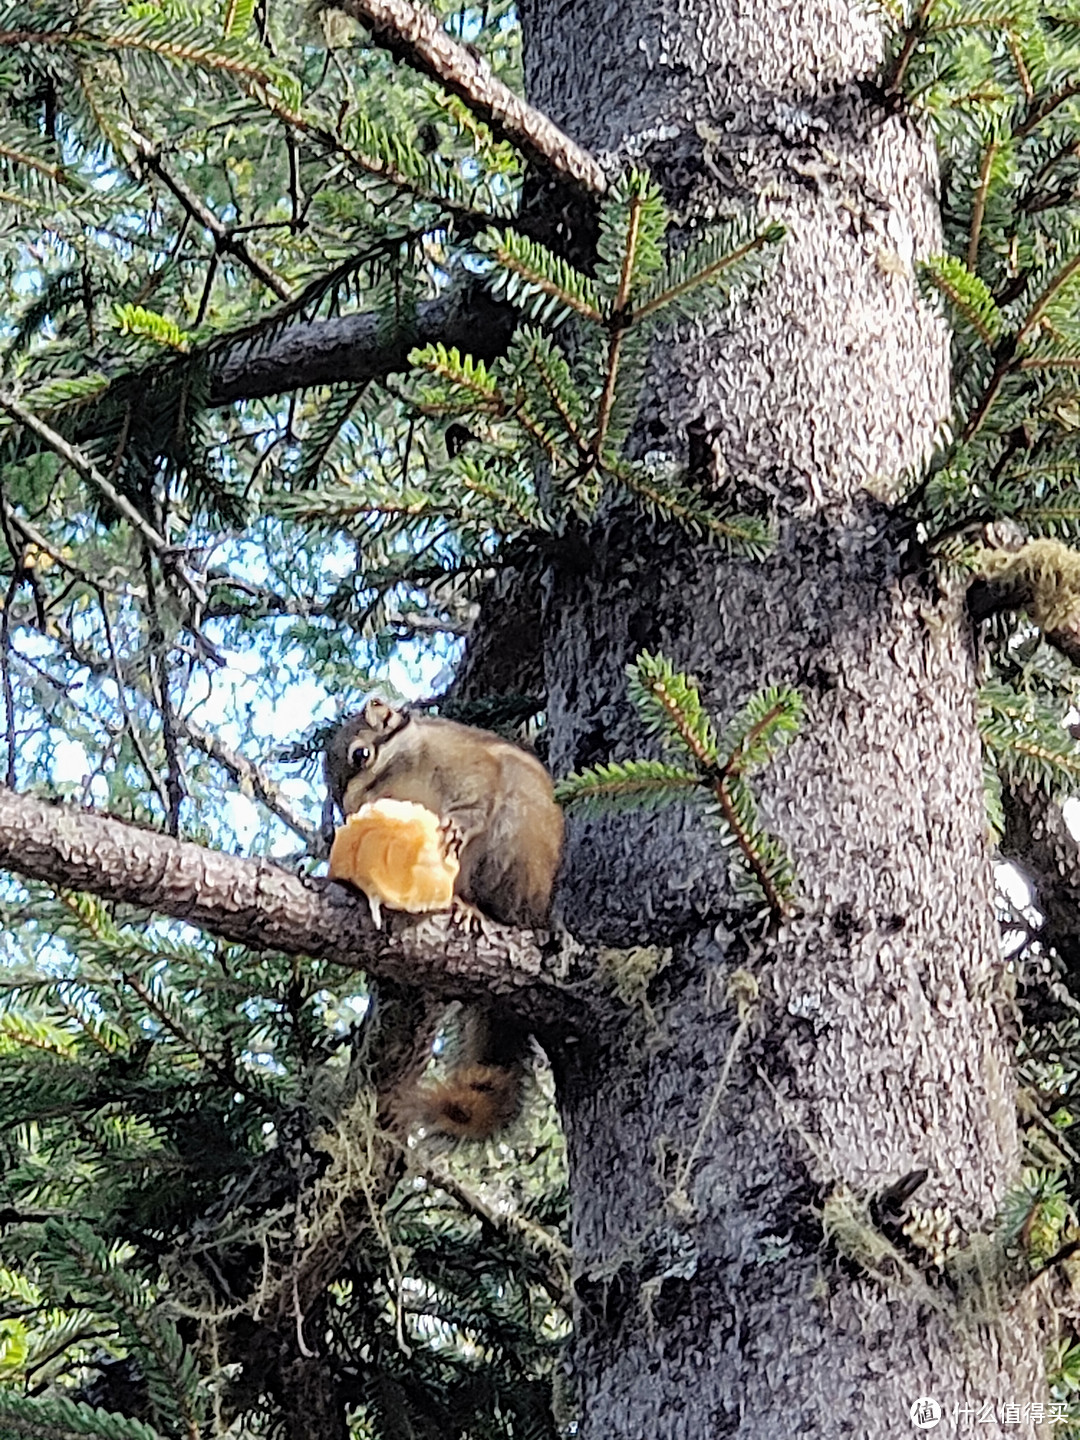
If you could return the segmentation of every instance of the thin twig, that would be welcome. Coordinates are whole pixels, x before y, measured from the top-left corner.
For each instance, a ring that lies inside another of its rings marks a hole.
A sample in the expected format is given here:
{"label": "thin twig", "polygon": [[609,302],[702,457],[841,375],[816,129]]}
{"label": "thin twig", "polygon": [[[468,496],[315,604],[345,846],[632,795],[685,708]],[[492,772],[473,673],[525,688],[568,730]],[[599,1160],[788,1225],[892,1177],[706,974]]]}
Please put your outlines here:
{"label": "thin twig", "polygon": [[720,772],[720,779],[725,780],[731,776],[738,776],[742,774],[742,763],[748,751],[752,750],[755,743],[768,726],[782,713],[784,706],[779,703],[772,706],[749,730],[724,764]]}
{"label": "thin twig", "polygon": [[123,971],[120,978],[142,1001],[147,1008],[181,1045],[187,1047],[213,1076],[222,1084],[243,1094],[263,1111],[274,1111],[275,1107],[262,1091],[245,1080],[237,1071],[235,1066],[209,1052],[170,1014],[168,1010],[131,971]]}
{"label": "thin twig", "polygon": [[1001,355],[975,411],[960,437],[967,443],[982,425],[1007,376],[1015,369],[1023,365],[1023,360],[1014,362],[1017,351],[1030,340],[1050,305],[1080,269],[1080,255],[1075,255],[1062,267],[1046,286],[1028,312],[1017,334],[1001,346]]}
{"label": "thin twig", "polygon": [[885,94],[894,94],[899,93],[908,66],[916,48],[924,36],[926,21],[932,7],[933,0],[924,0],[907,30],[902,47],[892,68],[884,83]]}
{"label": "thin twig", "polygon": [[1025,139],[1056,109],[1074,96],[1080,93],[1080,80],[1069,82],[1039,106],[1030,110],[1022,123],[1015,131],[1016,138]]}
{"label": "thin twig", "polygon": [[100,581],[93,580],[59,550],[28,520],[18,515],[0,488],[0,511],[9,523],[31,544],[40,552],[67,571],[78,580],[99,589],[103,588]]}
{"label": "thin twig", "polygon": [[541,1279],[552,1298],[563,1304],[572,1297],[569,1270],[573,1257],[572,1251],[554,1232],[523,1215],[512,1212],[504,1212],[490,1205],[474,1190],[460,1182],[438,1163],[418,1164],[414,1153],[402,1147],[411,1173],[423,1179],[428,1186],[442,1191],[496,1233],[518,1242],[534,1256],[542,1254],[546,1263]]}
{"label": "thin twig", "polygon": [[247,789],[290,828],[306,842],[309,854],[320,855],[324,849],[318,828],[311,826],[289,804],[276,784],[268,778],[259,766],[229,746],[218,736],[209,734],[193,721],[177,715],[175,719],[177,727],[192,744],[223,766],[242,786]]}
{"label": "thin twig", "polygon": [[150,625],[150,641],[158,703],[162,719],[162,732],[167,762],[166,788],[168,797],[166,827],[169,834],[179,837],[180,809],[185,793],[169,688],[169,676],[165,633],[158,606],[151,553],[144,548],[143,563],[147,594],[147,606]]}
{"label": "thin twig", "polygon": [[105,597],[99,589],[98,597],[107,645],[114,672],[117,690],[117,699],[123,722],[149,783],[156,793],[164,811],[168,813],[169,801],[165,788],[137,729],[127,703],[125,686],[118,653],[115,645]]}
{"label": "thin twig", "polygon": [[92,462],[64,438],[8,392],[0,392],[0,409],[38,436],[52,450],[62,458],[82,477],[98,488],[114,508],[122,514],[152,548],[159,554],[168,549],[167,542],[153,527],[126,496],[119,492]]}
{"label": "thin twig", "polygon": [[143,304],[158,287],[179,253],[191,222],[191,215],[186,211],[177,230],[174,241],[168,253],[157,267],[150,270],[145,280],[133,297],[133,303],[137,305]]}
{"label": "thin twig", "polygon": [[[12,561],[12,574],[3,606],[3,614],[0,623],[0,671],[2,675],[7,751],[5,783],[12,789],[16,783],[16,740],[14,694],[11,678],[11,648],[10,621],[14,600],[26,572],[24,552],[15,545],[6,499],[0,514],[0,524]],[[35,609],[40,622],[42,618],[40,603]]]}
{"label": "thin twig", "polygon": [[245,242],[229,227],[181,180],[168,171],[155,147],[145,137],[134,135],[134,142],[145,167],[160,179],[190,215],[213,236],[216,252],[230,254],[283,301],[290,301],[292,293],[284,281],[250,251]]}
{"label": "thin twig", "polygon": [[22,574],[21,562],[14,556],[14,567],[4,602],[3,614],[0,618],[0,674],[2,678],[7,752],[5,782],[9,788],[16,788],[16,737],[13,687],[11,681],[10,659],[11,651],[10,628],[10,616],[11,606],[20,583]]}
{"label": "thin twig", "polygon": [[754,846],[739,821],[738,815],[726,784],[722,780],[715,783],[714,792],[724,818],[732,833],[741,852],[752,870],[775,920],[780,921],[787,913],[787,908]]}
{"label": "thin twig", "polygon": [[[218,737],[210,734],[195,722],[174,711],[172,718],[177,735],[224,767],[237,782],[250,789],[253,796],[270,810],[303,840],[305,848],[303,855],[320,855],[323,849],[319,833],[289,803],[275,784],[258,765],[230,747]],[[157,703],[151,686],[144,685],[134,673],[134,665],[125,664],[117,652],[109,658],[77,641],[66,628],[54,620],[48,638],[80,667],[87,669],[95,676],[112,675],[118,687],[131,690]],[[31,667],[60,693],[67,693],[61,681],[22,655],[21,662]],[[159,777],[151,780],[166,812],[169,805]],[[142,761],[150,774],[153,765],[148,756]],[[31,623],[29,617],[20,617],[17,623]]]}
{"label": "thin twig", "polygon": [[992,163],[998,148],[996,141],[988,145],[983,156],[971,219],[967,260],[967,268],[974,273],[977,267],[979,242],[989,188]]}
{"label": "thin twig", "polygon": [[83,807],[89,806],[94,782],[99,776],[107,781],[107,769],[110,762],[114,760],[115,753],[122,730],[108,732],[108,742],[99,753],[94,767],[85,773],[79,795],[79,804]]}
{"label": "thin twig", "polygon": [[[79,450],[8,392],[0,391],[0,409],[38,436],[48,448],[65,460],[80,476],[98,489],[115,509],[124,516],[153,551],[166,560],[172,558],[172,547],[128,498]],[[173,564],[174,571],[200,604],[205,603],[205,596],[195,580],[187,574],[182,565]]]}

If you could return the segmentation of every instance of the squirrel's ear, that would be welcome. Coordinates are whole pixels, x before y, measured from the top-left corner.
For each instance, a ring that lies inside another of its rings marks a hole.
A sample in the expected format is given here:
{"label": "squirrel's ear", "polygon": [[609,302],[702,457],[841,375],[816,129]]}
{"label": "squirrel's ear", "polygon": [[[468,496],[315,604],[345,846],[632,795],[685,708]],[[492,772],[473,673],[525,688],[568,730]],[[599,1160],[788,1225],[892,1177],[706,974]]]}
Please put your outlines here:
{"label": "squirrel's ear", "polygon": [[380,698],[375,698],[367,702],[362,713],[363,724],[375,734],[394,728],[394,722],[399,718],[398,713],[388,704]]}

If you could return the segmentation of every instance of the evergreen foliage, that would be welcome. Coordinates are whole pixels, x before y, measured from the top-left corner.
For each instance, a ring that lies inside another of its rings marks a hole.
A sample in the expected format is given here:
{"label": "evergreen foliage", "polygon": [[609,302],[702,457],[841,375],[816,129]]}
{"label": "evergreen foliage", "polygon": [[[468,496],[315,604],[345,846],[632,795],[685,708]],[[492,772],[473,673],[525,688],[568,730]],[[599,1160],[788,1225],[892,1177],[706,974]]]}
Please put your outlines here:
{"label": "evergreen foliage", "polygon": [[[594,263],[579,268],[538,241],[519,213],[521,159],[460,101],[396,65],[341,14],[286,0],[15,0],[0,15],[0,268],[8,303],[0,327],[0,664],[5,782],[71,798],[209,843],[310,864],[318,847],[317,736],[377,681],[430,691],[498,564],[523,568],[580,548],[605,507],[628,505],[747,558],[767,555],[772,525],[732,483],[720,501],[677,455],[649,454],[634,427],[652,339],[661,327],[699,321],[766,281],[779,227],[736,212],[692,239],[678,231],[647,174],[622,176],[599,209]],[[0,1072],[4,1265],[0,1277],[0,1435],[140,1440],[280,1434],[288,1397],[273,1378],[312,1358],[330,1368],[354,1437],[553,1436],[558,1349],[568,1329],[561,1143],[541,1096],[518,1132],[518,1154],[491,1155],[482,1184],[471,1161],[389,1149],[370,1112],[382,1031],[364,983],[325,964],[258,955],[78,897],[5,886]],[[946,565],[976,569],[988,526],[1008,519],[1028,538],[1080,543],[1080,16],[1068,3],[887,2],[890,48],[881,97],[931,122],[944,160],[945,252],[922,266],[923,289],[954,326],[955,410],[939,450],[903,498],[919,539]],[[798,725],[799,696],[782,687],[757,696],[718,728],[691,679],[646,653],[630,669],[634,704],[662,757],[612,760],[562,782],[566,803],[625,809],[691,802],[716,828],[747,896],[781,912],[793,887],[791,861],[759,821],[750,782]],[[994,788],[1022,783],[1074,796],[1079,760],[1066,725],[1078,698],[1075,671],[1026,619],[1001,615],[987,625],[988,676],[980,725]],[[1053,1134],[1004,1219],[1047,1259],[1070,1237],[1077,1182],[1061,1178],[1080,1066],[1077,1026],[1043,1016],[1025,1037],[1031,1149]],[[403,373],[374,382],[344,369],[325,383],[229,405],[229,376],[311,322],[370,317]],[[499,359],[416,338],[422,310],[477,282],[521,316]],[[441,7],[448,25],[520,91],[518,32],[507,0],[478,9]],[[513,695],[460,715],[482,724],[536,718],[543,697]],[[1062,1346],[1059,1385],[1078,1389],[1079,1350]]]}
{"label": "evergreen foliage", "polygon": [[1036,686],[1025,692],[998,682],[983,689],[979,727],[984,745],[999,768],[1010,781],[1030,784],[1063,798],[1075,791],[1080,781],[1080,748],[1064,726],[1061,703],[1054,705],[1051,697],[1041,698]]}
{"label": "evergreen foliage", "polygon": [[[1048,540],[1075,546],[1080,538],[1080,91],[1080,16],[1074,6],[1039,3],[1000,7],[964,0],[888,6],[893,31],[885,87],[932,122],[943,158],[945,252],[921,267],[925,291],[939,298],[954,328],[954,411],[940,447],[907,498],[921,535],[943,561],[983,573],[989,554],[998,575],[1044,568]],[[996,839],[1004,828],[1003,786],[1023,797],[1039,790],[1063,800],[1077,793],[1078,750],[1071,729],[1078,696],[1076,670],[1029,621],[1048,628],[1068,619],[1072,601],[1063,579],[1077,559],[1056,555],[1053,583],[1032,588],[1025,615],[999,615],[984,627],[989,673],[978,724],[987,756],[988,815]],[[1053,1200],[1053,1228],[1042,1250],[1049,1254],[1075,1234],[1076,1156],[1070,1144],[1080,1039],[1052,979],[1056,967],[1023,916],[1014,916],[1023,938],[1013,958],[1030,988],[1034,1017],[1025,1039],[1024,1092],[1032,1119],[1024,1134],[1034,1163],[1052,1168],[1028,1175],[1026,1191],[1010,1201],[1014,1229],[1039,1229],[1049,1213],[1040,1194]],[[1075,1356],[1066,1340],[1050,1372],[1056,1398],[1073,1400]],[[993,554],[994,530],[1001,521],[1032,547],[1029,555]]]}
{"label": "evergreen foliage", "polygon": [[941,296],[954,326],[954,408],[949,437],[915,492],[915,509],[932,541],[1005,517],[1019,522],[1028,535],[1073,540],[1079,535],[1074,492],[1080,477],[1077,443],[1077,377],[1080,370],[1080,220],[1078,213],[1076,135],[1080,104],[1075,78],[1080,64],[1080,31],[1069,7],[1036,4],[1005,8],[940,0],[898,16],[886,82],[934,124],[943,156],[946,254],[932,259],[921,269],[927,291]]}
{"label": "evergreen foliage", "polygon": [[678,764],[649,759],[614,761],[586,769],[559,782],[555,791],[562,805],[588,810],[649,808],[695,800],[718,828],[722,845],[732,848],[736,888],[767,904],[775,919],[785,912],[795,881],[789,857],[779,842],[761,828],[746,776],[769,761],[799,726],[803,706],[797,691],[777,686],[752,697],[718,738],[694,679],[676,671],[665,657],[642,652],[628,669],[630,693],[647,732],[682,761]]}
{"label": "evergreen foliage", "polygon": [[[706,312],[737,289],[762,278],[762,251],[783,239],[783,228],[775,224],[756,231],[747,221],[727,226],[667,262],[661,245],[669,220],[657,186],[647,175],[634,172],[619,182],[601,213],[595,277],[585,275],[535,241],[510,231],[489,233],[481,242],[492,263],[490,282],[495,294],[512,302],[529,322],[518,331],[506,357],[490,368],[438,343],[415,350],[409,359],[434,382],[420,391],[420,410],[428,416],[468,421],[472,438],[488,442],[497,462],[481,470],[496,510],[524,531],[531,527],[559,533],[571,523],[588,523],[611,488],[628,494],[658,518],[678,522],[698,536],[759,557],[769,548],[768,528],[757,518],[712,510],[682,477],[624,454],[634,421],[652,333],[659,325]],[[450,467],[456,481],[475,493],[479,467],[466,457]],[[576,321],[574,359],[546,331]]]}
{"label": "evergreen foliage", "polygon": [[[0,1272],[5,1331],[0,1333],[0,1434],[99,1435],[129,1440],[273,1431],[284,1377],[245,1377],[230,1366],[230,1334],[238,1321],[269,1339],[278,1309],[288,1316],[330,1247],[332,1282],[313,1303],[333,1365],[356,1378],[345,1387],[360,1433],[454,1433],[465,1417],[482,1415],[488,1435],[549,1435],[552,1369],[566,1331],[559,1152],[542,1136],[551,1123],[541,1096],[532,1105],[534,1161],[490,1181],[518,1199],[501,1216],[450,1172],[386,1146],[365,1098],[377,1042],[375,1015],[356,980],[324,964],[262,955],[109,916],[95,901],[34,895],[36,922],[56,937],[48,964],[5,970],[0,1030],[0,1129],[8,1139],[0,1195],[8,1269]],[[137,1408],[123,1413],[73,1383],[121,1361],[135,1362]]]}

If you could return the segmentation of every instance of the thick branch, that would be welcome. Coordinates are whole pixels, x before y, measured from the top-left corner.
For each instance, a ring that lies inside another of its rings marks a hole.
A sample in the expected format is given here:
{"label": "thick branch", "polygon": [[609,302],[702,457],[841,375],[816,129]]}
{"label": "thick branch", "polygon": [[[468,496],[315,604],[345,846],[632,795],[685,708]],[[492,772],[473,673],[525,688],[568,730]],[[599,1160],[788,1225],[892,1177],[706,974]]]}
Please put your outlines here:
{"label": "thick branch", "polygon": [[335,0],[337,7],[362,22],[371,31],[376,41],[416,70],[438,81],[445,89],[462,99],[497,135],[510,141],[533,163],[567,177],[592,194],[601,195],[607,191],[607,178],[594,158],[556,126],[546,115],[529,105],[495,77],[485,59],[474,49],[456,41],[443,29],[440,19],[429,9],[406,0]]}
{"label": "thick branch", "polygon": [[515,310],[494,300],[477,286],[465,293],[419,304],[413,324],[388,331],[384,319],[371,312],[326,320],[296,323],[222,347],[210,360],[210,405],[221,406],[323,384],[378,379],[408,370],[407,356],[414,346],[437,342],[457,347],[488,363],[506,350],[516,322]]}
{"label": "thick branch", "polygon": [[269,860],[232,856],[100,814],[14,792],[0,786],[0,867],[60,889],[87,891],[105,900],[153,911],[253,948],[323,957],[447,997],[471,998],[498,995],[514,1008],[525,1007],[532,1027],[566,1016],[573,1008],[565,982],[558,979],[559,957],[544,954],[531,934],[491,924],[487,933],[476,937],[445,913],[418,920],[395,916],[385,931],[374,928],[366,901],[348,887],[320,878],[294,876]]}

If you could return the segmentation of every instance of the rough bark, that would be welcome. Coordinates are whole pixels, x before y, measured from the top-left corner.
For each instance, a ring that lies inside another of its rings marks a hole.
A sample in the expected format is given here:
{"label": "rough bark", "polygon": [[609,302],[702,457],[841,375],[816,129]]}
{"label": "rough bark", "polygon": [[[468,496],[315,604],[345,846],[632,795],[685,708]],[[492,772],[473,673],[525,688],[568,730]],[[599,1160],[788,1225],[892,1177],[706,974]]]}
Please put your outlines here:
{"label": "rough bark", "polygon": [[[943,1207],[966,1236],[990,1224],[1017,1152],[1009,1067],[1011,1035],[989,895],[966,617],[956,595],[939,595],[910,552],[887,498],[946,412],[947,335],[917,303],[910,262],[937,244],[931,147],[897,114],[874,109],[877,34],[860,6],[829,0],[782,8],[760,0],[648,0],[639,6],[526,0],[523,14],[530,99],[603,160],[649,164],[688,226],[762,195],[793,236],[765,296],[733,325],[688,327],[658,346],[643,418],[653,447],[688,456],[691,434],[709,434],[742,498],[777,510],[780,542],[766,564],[737,563],[614,512],[594,536],[589,564],[549,575],[544,628],[553,770],[642,751],[642,737],[624,701],[624,667],[640,648],[662,649],[697,676],[718,719],[770,681],[798,684],[809,706],[803,736],[761,780],[763,811],[793,851],[800,879],[799,908],[771,934],[734,898],[715,839],[688,815],[574,826],[562,907],[572,928],[600,940],[668,946],[640,1021],[558,1049],[560,1097],[570,1142],[584,1436],[888,1436],[907,1431],[910,1402],[929,1392],[946,1405],[1042,1399],[1033,1294],[945,1281],[913,1249],[871,1274],[864,1254],[825,1245],[821,1213],[871,1200],[910,1171],[928,1171],[915,1200]],[[331,955],[450,996],[494,990],[528,1000],[535,1018],[568,1013],[557,962],[514,937],[475,941],[433,921],[433,934],[370,935],[345,892],[151,835],[3,794],[0,800],[0,864],[31,876],[162,910],[246,943]],[[490,327],[442,302],[423,310],[416,332],[383,345],[365,316],[241,339],[211,364],[214,404],[329,380],[360,380],[403,366],[409,343],[435,337],[489,358],[509,337],[506,309],[492,306]],[[728,987],[737,969],[750,1015],[741,1022]]]}
{"label": "rough bark", "polygon": [[[777,551],[764,565],[734,561],[616,514],[593,537],[591,567],[550,577],[546,651],[553,770],[642,751],[642,736],[624,701],[624,668],[640,648],[661,649],[696,677],[720,721],[766,683],[797,684],[808,705],[803,735],[761,780],[762,810],[793,852],[801,884],[797,912],[770,935],[735,900],[715,838],[690,816],[630,818],[572,826],[563,905],[571,929],[620,944],[648,940],[671,946],[671,959],[652,987],[647,1020],[560,1060],[560,1096],[569,1139],[580,1318],[576,1354],[585,1436],[891,1436],[908,1431],[911,1402],[930,1394],[944,1404],[1042,1400],[1039,1340],[1030,1301],[1001,1288],[989,1324],[972,1320],[971,1293],[943,1279],[919,1250],[887,1280],[824,1244],[821,1212],[872,1199],[910,1171],[928,1170],[916,1202],[944,1208],[965,1236],[989,1227],[1018,1158],[1010,1067],[1012,1035],[990,897],[974,708],[974,672],[964,607],[923,574],[886,499],[926,450],[947,407],[948,336],[916,298],[911,261],[939,245],[932,147],[901,117],[875,108],[869,81],[880,57],[874,24],[858,4],[659,0],[637,6],[528,0],[523,18],[529,99],[602,158],[647,161],[686,221],[759,197],[792,231],[780,268],[755,306],[729,325],[689,326],[657,347],[645,407],[651,446],[688,454],[688,431],[706,428],[742,498],[768,499],[780,519]],[[737,966],[751,971],[760,996],[742,1030],[726,989]]]}

